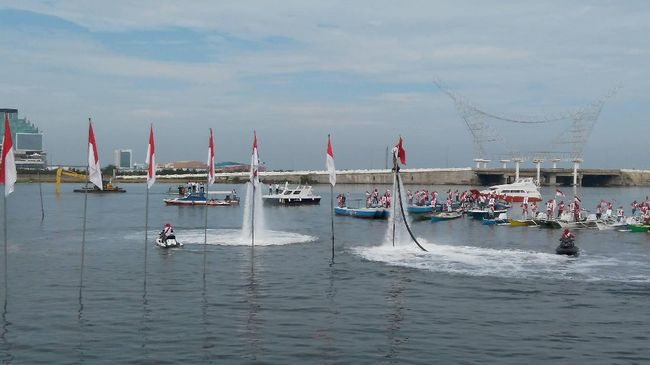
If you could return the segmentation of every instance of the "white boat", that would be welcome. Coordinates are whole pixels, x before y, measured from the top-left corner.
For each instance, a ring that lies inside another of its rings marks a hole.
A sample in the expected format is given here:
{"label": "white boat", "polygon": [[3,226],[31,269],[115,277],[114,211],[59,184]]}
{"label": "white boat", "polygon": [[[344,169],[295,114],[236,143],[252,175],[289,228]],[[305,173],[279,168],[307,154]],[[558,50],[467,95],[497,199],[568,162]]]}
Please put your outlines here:
{"label": "white boat", "polygon": [[263,195],[262,197],[264,202],[268,204],[283,205],[319,204],[322,197],[314,194],[311,186],[305,185],[299,185],[294,188],[290,188],[286,182],[284,186],[279,192]]}
{"label": "white boat", "polygon": [[622,221],[618,221],[615,217],[606,217],[605,219],[596,221],[596,225],[599,230],[627,230],[627,225],[639,224],[642,222],[636,217],[625,217]]}
{"label": "white boat", "polygon": [[533,178],[521,178],[510,184],[494,185],[485,190],[478,192],[483,195],[488,195],[495,194],[497,200],[503,200],[509,202],[522,202],[527,198],[528,202],[538,202],[543,200],[538,186],[534,183]]}
{"label": "white boat", "polygon": [[200,192],[190,193],[185,196],[172,199],[164,199],[165,205],[190,206],[197,206],[195,205],[204,206],[206,205],[211,206],[229,206],[238,205],[240,200],[233,189],[232,191],[208,191],[208,193]]}

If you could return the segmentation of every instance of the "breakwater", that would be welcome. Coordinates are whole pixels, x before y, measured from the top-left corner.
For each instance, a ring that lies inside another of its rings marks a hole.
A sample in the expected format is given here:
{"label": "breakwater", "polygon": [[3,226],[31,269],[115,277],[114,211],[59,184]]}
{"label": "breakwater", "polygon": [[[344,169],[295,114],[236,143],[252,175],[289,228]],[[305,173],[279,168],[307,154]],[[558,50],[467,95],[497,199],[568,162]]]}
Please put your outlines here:
{"label": "breakwater", "polygon": [[[466,167],[461,168],[401,169],[402,179],[405,184],[418,185],[489,185],[505,183],[515,181],[515,169],[478,169]],[[650,170],[620,169],[579,169],[577,179],[579,186],[650,186]],[[288,182],[294,184],[328,184],[328,175],[326,171],[304,170],[306,171],[269,171],[260,173],[260,178],[263,183],[272,184]],[[376,169],[372,170],[343,170],[337,171],[337,183],[344,184],[392,184],[392,171],[387,169]],[[573,185],[573,169],[549,168],[540,170],[541,185]],[[205,173],[170,175],[158,175],[157,179],[170,182],[184,182],[190,179],[200,180],[205,179]],[[249,173],[245,172],[238,173],[220,173],[216,174],[217,182],[227,183],[247,182]],[[119,182],[143,182],[144,176],[117,176]],[[520,169],[519,173],[520,177],[531,177],[536,179],[537,169]]]}

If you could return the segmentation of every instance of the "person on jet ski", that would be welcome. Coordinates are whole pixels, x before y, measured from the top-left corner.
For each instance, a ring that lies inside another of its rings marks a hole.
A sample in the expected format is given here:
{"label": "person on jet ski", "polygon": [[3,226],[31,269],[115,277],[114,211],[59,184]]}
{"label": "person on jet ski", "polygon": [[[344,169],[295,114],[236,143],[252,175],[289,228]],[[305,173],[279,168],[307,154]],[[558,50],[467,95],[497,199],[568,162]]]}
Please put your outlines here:
{"label": "person on jet ski", "polygon": [[571,231],[567,228],[568,229],[565,229],[560,239],[560,243],[561,242],[563,246],[572,246],[574,241],[575,237]]}
{"label": "person on jet ski", "polygon": [[168,237],[173,236],[174,234],[173,227],[168,223],[167,222],[164,226],[163,230],[160,233],[160,237],[163,243],[166,243]]}

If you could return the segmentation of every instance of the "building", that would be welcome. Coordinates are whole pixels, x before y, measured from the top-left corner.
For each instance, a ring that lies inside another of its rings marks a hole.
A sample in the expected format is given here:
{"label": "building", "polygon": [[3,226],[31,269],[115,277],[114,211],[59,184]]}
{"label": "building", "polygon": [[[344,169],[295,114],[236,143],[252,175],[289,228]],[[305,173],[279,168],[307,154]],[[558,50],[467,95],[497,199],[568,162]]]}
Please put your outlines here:
{"label": "building", "polygon": [[132,150],[130,149],[119,149],[114,151],[114,165],[119,169],[133,169]]}
{"label": "building", "polygon": [[[47,162],[44,150],[43,135],[36,126],[25,118],[18,118],[18,110],[11,108],[0,108],[0,115],[4,119],[5,113],[8,117],[14,146],[16,166],[20,169],[41,169],[46,167]],[[0,128],[0,142],[4,136],[4,128]]]}

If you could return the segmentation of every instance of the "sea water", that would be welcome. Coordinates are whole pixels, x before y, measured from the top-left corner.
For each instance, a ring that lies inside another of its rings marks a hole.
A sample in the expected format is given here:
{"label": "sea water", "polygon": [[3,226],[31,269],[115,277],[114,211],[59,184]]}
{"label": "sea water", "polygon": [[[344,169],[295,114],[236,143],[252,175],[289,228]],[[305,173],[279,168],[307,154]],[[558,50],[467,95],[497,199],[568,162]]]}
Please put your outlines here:
{"label": "sea water", "polygon": [[[386,239],[389,222],[335,217],[336,243],[335,264],[330,265],[331,249],[329,186],[314,187],[324,203],[316,206],[281,207],[262,206],[268,236],[254,249],[240,238],[245,207],[209,207],[206,276],[203,280],[203,207],[165,206],[162,200],[169,185],[158,183],[151,190],[146,287],[144,283],[144,184],[125,185],[127,194],[88,195],[88,224],[83,288],[79,286],[83,194],[72,193],[73,184],[63,184],[61,196],[54,194],[54,185],[44,184],[45,221],[41,221],[38,184],[19,184],[8,200],[8,290],[0,335],[0,355],[6,363],[342,363],[368,364],[385,363],[641,363],[650,361],[648,326],[650,319],[650,234],[612,231],[579,230],[574,233],[582,254],[577,259],[553,255],[561,231],[526,227],[486,226],[467,218],[441,222],[411,222],[413,233],[428,252],[421,251],[405,237],[393,247]],[[583,189],[579,193],[585,207],[593,206],[602,198],[630,206],[628,202],[646,198],[646,188]],[[155,236],[165,222],[171,222],[184,248],[164,250],[153,247]],[[347,193],[349,198],[361,197],[371,186],[337,185],[333,194]],[[245,185],[223,185],[216,190],[246,189]],[[443,193],[449,187],[426,187]],[[543,188],[546,198],[555,190]],[[392,187],[377,186],[381,192]]]}

